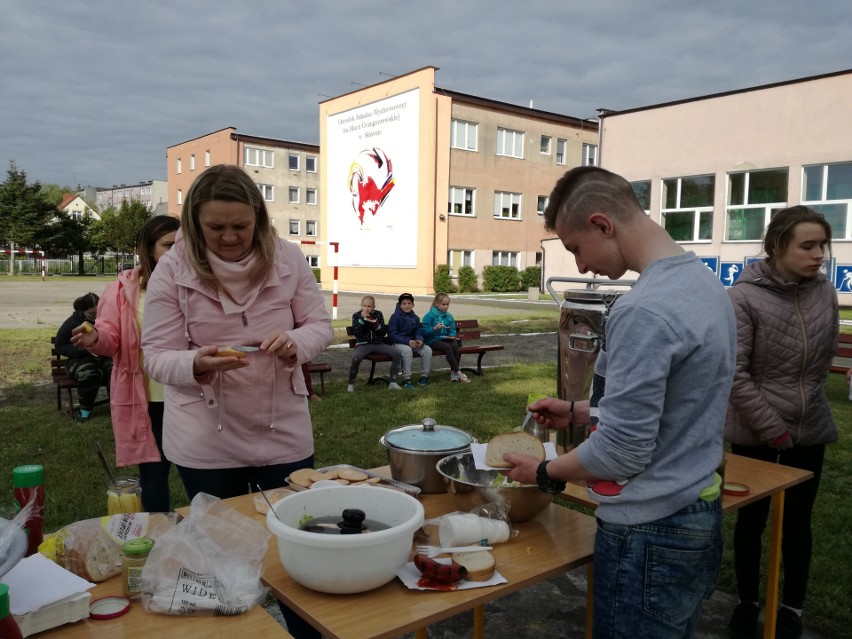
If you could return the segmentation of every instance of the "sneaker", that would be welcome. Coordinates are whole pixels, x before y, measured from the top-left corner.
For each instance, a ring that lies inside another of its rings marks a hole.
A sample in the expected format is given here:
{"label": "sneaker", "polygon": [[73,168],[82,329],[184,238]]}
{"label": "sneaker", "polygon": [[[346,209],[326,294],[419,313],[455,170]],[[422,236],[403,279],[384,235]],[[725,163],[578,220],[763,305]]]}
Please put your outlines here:
{"label": "sneaker", "polygon": [[352,384],[348,384],[346,391],[350,393],[353,393],[354,391],[354,385]]}
{"label": "sneaker", "polygon": [[465,383],[470,383],[471,380],[466,376],[463,372],[459,371],[458,376],[460,382]]}
{"label": "sneaker", "polygon": [[803,632],[803,624],[801,616],[789,608],[782,607],[778,609],[775,639],[801,639]]}
{"label": "sneaker", "polygon": [[89,420],[91,416],[91,410],[88,410],[80,409],[78,417],[78,421],[80,422],[84,422]]}
{"label": "sneaker", "polygon": [[457,372],[453,372],[452,374],[451,372],[451,377],[450,381],[453,382],[460,382],[459,375]]}
{"label": "sneaker", "polygon": [[412,383],[410,379],[405,379],[402,385],[405,389],[410,390],[414,389],[415,387],[413,383]]}
{"label": "sneaker", "polygon": [[387,388],[390,390],[401,390],[401,386],[394,381],[392,381],[388,384]]}
{"label": "sneaker", "polygon": [[428,385],[428,380],[429,382],[428,376],[422,376],[419,378],[419,382],[418,382],[420,386],[424,386]]}
{"label": "sneaker", "polygon": [[729,623],[730,635],[733,639],[752,639],[756,637],[759,612],[759,607],[751,602],[739,602],[735,608]]}

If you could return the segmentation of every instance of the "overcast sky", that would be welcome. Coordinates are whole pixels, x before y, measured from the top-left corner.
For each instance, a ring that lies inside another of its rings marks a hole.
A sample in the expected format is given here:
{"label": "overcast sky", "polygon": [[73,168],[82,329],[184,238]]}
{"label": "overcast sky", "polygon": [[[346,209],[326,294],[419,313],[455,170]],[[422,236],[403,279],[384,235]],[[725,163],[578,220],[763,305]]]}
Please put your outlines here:
{"label": "overcast sky", "polygon": [[0,181],[11,159],[35,182],[103,186],[166,178],[166,147],[231,125],[245,134],[318,144],[318,102],[427,66],[436,66],[438,87],[493,99],[582,118],[595,117],[597,108],[626,109],[816,75],[852,68],[852,4],[847,0],[597,0],[452,0],[301,0],[204,1],[200,0],[31,0],[0,0]]}

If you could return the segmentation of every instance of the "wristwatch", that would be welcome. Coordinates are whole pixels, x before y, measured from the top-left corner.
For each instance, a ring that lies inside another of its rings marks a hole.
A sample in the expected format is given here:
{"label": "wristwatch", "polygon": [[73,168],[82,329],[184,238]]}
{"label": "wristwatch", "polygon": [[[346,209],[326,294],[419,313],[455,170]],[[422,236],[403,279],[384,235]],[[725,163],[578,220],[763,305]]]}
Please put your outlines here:
{"label": "wristwatch", "polygon": [[568,484],[563,481],[549,478],[547,472],[547,464],[550,462],[547,460],[540,463],[536,472],[536,478],[538,486],[541,490],[548,493],[557,494],[563,492]]}

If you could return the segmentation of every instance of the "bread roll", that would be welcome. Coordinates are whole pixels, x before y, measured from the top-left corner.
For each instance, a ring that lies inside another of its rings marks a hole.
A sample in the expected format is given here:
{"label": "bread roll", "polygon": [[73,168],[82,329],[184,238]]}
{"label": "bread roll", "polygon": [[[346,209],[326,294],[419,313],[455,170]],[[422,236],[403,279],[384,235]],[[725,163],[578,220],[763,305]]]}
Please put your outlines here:
{"label": "bread roll", "polygon": [[510,453],[531,455],[540,461],[545,461],[545,450],[542,442],[536,437],[528,433],[519,431],[500,434],[492,438],[486,446],[485,463],[489,466],[496,468],[508,468],[512,466],[503,459],[503,453]]}
{"label": "bread roll", "polygon": [[452,553],[451,558],[453,563],[463,566],[467,569],[467,574],[464,578],[470,581],[487,581],[492,577],[496,569],[496,562],[492,553],[486,550],[480,551],[469,551]]}
{"label": "bread roll", "polygon": [[246,358],[247,354],[244,352],[235,350],[229,346],[224,348],[220,348],[218,352],[214,354],[217,357],[231,357]]}

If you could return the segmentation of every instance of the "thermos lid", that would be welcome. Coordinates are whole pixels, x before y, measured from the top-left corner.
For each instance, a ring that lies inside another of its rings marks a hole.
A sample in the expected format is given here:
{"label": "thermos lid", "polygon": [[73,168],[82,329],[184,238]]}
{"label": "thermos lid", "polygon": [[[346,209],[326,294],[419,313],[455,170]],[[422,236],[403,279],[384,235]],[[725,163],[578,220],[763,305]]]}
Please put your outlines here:
{"label": "thermos lid", "polygon": [[43,466],[39,465],[25,465],[13,468],[13,487],[18,488],[24,488],[33,487],[39,485],[43,482]]}

